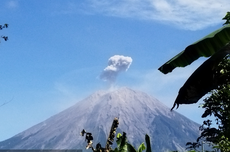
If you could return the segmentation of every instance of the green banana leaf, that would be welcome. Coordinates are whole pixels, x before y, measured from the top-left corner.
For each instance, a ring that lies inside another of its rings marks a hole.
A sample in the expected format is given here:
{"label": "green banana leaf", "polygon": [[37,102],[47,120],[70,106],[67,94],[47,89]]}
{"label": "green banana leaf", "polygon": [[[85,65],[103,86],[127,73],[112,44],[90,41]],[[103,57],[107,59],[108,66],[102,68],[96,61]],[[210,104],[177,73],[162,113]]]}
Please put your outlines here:
{"label": "green banana leaf", "polygon": [[128,151],[126,152],[137,152],[137,150],[133,147],[134,146],[128,143],[126,143],[127,145],[127,149]]}
{"label": "green banana leaf", "polygon": [[143,143],[138,147],[138,151],[136,152],[141,152],[145,150],[146,148],[144,143]]}
{"label": "green banana leaf", "polygon": [[188,46],[185,50],[181,52],[177,55],[161,66],[158,70],[159,70],[163,73],[166,74],[170,72],[177,67],[184,67],[190,64],[194,61],[198,59],[200,57],[209,57],[213,55],[214,54],[227,44],[230,40],[230,25],[227,25],[211,33],[200,40]]}
{"label": "green banana leaf", "polygon": [[[126,133],[124,131],[122,136],[119,132],[117,135],[117,141],[116,139],[117,146],[118,147],[114,149],[116,150],[111,150],[111,152],[141,152],[145,150],[146,148],[144,143],[141,144],[138,148],[138,150],[137,150],[132,146],[134,145],[129,144],[127,141]],[[147,146],[149,144],[150,147],[150,141],[151,140],[146,141],[149,142],[148,144],[147,142]],[[150,151],[148,150],[148,152],[152,152]],[[145,151],[147,152],[147,150]]]}
{"label": "green banana leaf", "polygon": [[126,134],[124,131],[122,136],[119,132],[117,135],[117,141],[116,139],[117,147],[115,150],[116,151],[123,152],[127,152],[128,148],[126,142],[127,144],[127,139]]}
{"label": "green banana leaf", "polygon": [[177,109],[180,103],[181,104],[190,104],[195,103],[207,93],[211,91],[213,89],[215,89],[220,85],[224,83],[226,79],[230,79],[226,76],[222,74],[221,75],[219,70],[218,72],[218,65],[223,59],[227,54],[230,54],[230,43],[228,43],[228,44],[214,54],[199,67],[198,67],[181,88],[180,87],[179,93],[172,108],[173,109],[177,104]]}
{"label": "green banana leaf", "polygon": [[146,152],[152,152],[151,145],[150,138],[146,133],[145,137],[146,147],[147,145],[146,149]]}

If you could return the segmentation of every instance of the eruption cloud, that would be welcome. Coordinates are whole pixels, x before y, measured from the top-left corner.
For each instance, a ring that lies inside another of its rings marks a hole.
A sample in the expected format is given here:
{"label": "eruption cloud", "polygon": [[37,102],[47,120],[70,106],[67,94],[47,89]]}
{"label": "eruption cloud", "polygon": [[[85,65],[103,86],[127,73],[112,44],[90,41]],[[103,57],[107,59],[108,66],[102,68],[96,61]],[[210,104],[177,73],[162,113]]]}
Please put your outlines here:
{"label": "eruption cloud", "polygon": [[108,65],[103,71],[100,76],[100,80],[101,78],[102,80],[110,82],[111,84],[114,83],[117,77],[120,72],[127,71],[130,66],[132,62],[132,58],[127,56],[119,55],[115,55],[111,57],[110,57],[108,61]]}

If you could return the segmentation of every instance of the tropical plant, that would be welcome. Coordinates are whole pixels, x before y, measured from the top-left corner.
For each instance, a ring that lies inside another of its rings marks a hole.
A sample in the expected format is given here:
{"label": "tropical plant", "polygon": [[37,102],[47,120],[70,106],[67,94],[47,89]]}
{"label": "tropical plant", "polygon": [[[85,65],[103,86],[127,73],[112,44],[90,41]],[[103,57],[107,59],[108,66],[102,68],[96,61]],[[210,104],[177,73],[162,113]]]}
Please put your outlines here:
{"label": "tropical plant", "polygon": [[211,33],[200,40],[192,44],[185,48],[185,50],[181,52],[177,55],[161,66],[158,70],[165,74],[170,72],[177,67],[184,67],[190,64],[194,61],[201,57],[211,57],[202,64],[202,65],[195,70],[193,74],[189,77],[185,83],[180,89],[177,97],[172,108],[173,109],[177,104],[177,108],[181,104],[188,104],[195,103],[206,94],[212,90],[212,89],[216,89],[219,85],[223,84],[224,77],[220,77],[216,74],[217,66],[223,59],[226,55],[230,54],[230,26],[229,22],[230,18],[230,14],[229,11],[223,19],[228,21],[225,22],[223,27]]}
{"label": "tropical plant", "polygon": [[[196,142],[188,142],[186,145],[188,150],[189,149],[196,150],[202,146],[204,142],[208,143],[209,147],[213,147],[214,152],[216,150],[214,149],[219,149],[225,152],[229,147],[230,146],[230,142],[228,140],[230,137],[230,127],[229,129],[230,123],[230,55],[227,55],[220,63],[216,68],[216,75],[219,75],[220,78],[224,77],[222,84],[217,87],[217,89],[212,90],[209,94],[204,100],[204,103],[199,106],[204,109],[204,111],[202,115],[202,118],[207,118],[203,123],[201,127],[200,126],[201,135],[198,137]],[[210,116],[214,116],[216,122],[212,122],[214,121],[208,117]]]}
{"label": "tropical plant", "polygon": [[222,25],[230,24],[230,12],[227,12],[226,16],[222,19],[225,20],[227,21]]}
{"label": "tropical plant", "polygon": [[151,152],[151,149],[150,138],[147,134],[145,135],[146,147],[144,143],[141,144],[137,150],[135,149],[133,145],[132,145],[128,142],[127,137],[125,132],[122,133],[124,134],[118,133],[117,136],[117,141],[116,139],[117,147],[114,149],[112,149],[111,146],[113,143],[117,128],[119,123],[118,118],[115,118],[112,124],[108,138],[104,149],[99,142],[96,146],[96,148],[93,148],[93,138],[92,133],[88,132],[87,132],[83,129],[80,134],[83,136],[85,135],[86,136],[85,139],[87,142],[86,150],[87,149],[91,148],[93,151],[94,152],[109,152],[107,151],[114,152],[141,152],[146,149],[146,152]]}
{"label": "tropical plant", "polygon": [[205,120],[200,128],[201,132],[201,136],[197,138],[197,142],[193,143],[188,143],[191,149],[201,145],[202,140],[210,141],[216,145],[225,152],[228,147],[229,142],[224,142],[223,137],[226,139],[230,139],[230,127],[229,129],[230,121],[230,61],[229,57],[230,51],[230,12],[228,12],[226,16],[222,19],[226,20],[223,27],[213,32],[202,39],[191,45],[190,45],[183,51],[160,67],[159,70],[165,74],[172,71],[175,67],[183,67],[188,65],[197,59],[202,56],[206,57],[210,57],[199,67],[198,67],[181,88],[173,106],[172,109],[177,105],[177,108],[181,104],[188,104],[195,103],[202,97],[210,91],[210,96],[204,99],[204,103],[201,107],[205,109],[205,110],[202,116],[204,118],[211,115],[215,116],[216,126],[213,126],[213,122],[209,119]]}
{"label": "tropical plant", "polygon": [[[213,121],[209,119],[205,120],[200,128],[201,132],[202,131],[200,136],[197,140],[198,142],[203,139],[210,142],[214,143],[216,145],[220,145],[218,149],[222,149],[225,148],[224,152],[225,150],[230,147],[226,147],[228,142],[227,142],[230,137],[230,127],[229,129],[230,123],[230,57],[228,54],[218,66],[217,71],[215,72],[219,73],[220,77],[226,77],[224,80],[223,84],[218,86],[218,88],[211,91],[210,93],[211,95],[205,98],[204,103],[200,106],[205,109],[204,114],[203,112],[202,118],[208,118],[208,116],[214,116],[215,120],[214,124]],[[227,139],[225,140],[222,139]]]}
{"label": "tropical plant", "polygon": [[150,138],[146,133],[145,137],[146,147],[144,143],[140,144],[140,145],[137,150],[136,148],[135,150],[134,146],[129,143],[128,142],[126,135],[126,134],[124,131],[122,136],[119,132],[117,135],[117,141],[116,139],[117,147],[113,150],[110,151],[113,152],[141,152],[146,149],[146,152],[151,152],[151,149]]}

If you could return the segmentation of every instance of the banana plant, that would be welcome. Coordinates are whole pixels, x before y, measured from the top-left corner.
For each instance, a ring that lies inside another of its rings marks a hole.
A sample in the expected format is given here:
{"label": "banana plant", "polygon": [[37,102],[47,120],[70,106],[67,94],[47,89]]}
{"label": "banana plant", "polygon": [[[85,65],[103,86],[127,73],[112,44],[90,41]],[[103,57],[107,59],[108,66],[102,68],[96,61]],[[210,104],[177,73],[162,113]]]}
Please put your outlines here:
{"label": "banana plant", "polygon": [[106,144],[105,148],[102,147],[100,143],[99,142],[96,146],[96,149],[94,149],[93,144],[93,138],[92,133],[88,132],[87,132],[83,129],[80,134],[81,136],[85,136],[83,135],[87,136],[85,137],[85,141],[87,141],[87,144],[86,149],[92,148],[93,152],[106,152],[111,150],[111,146],[113,143],[116,132],[116,130],[119,124],[119,119],[116,117],[115,117],[112,124],[108,138],[106,142]]}
{"label": "banana plant", "polygon": [[230,52],[230,26],[229,22],[230,18],[230,11],[223,19],[227,20],[223,27],[211,33],[200,40],[190,45],[177,55],[161,66],[158,70],[165,74],[173,71],[177,67],[184,67],[190,64],[194,61],[201,57],[211,57],[202,64],[202,65],[195,70],[193,74],[189,77],[185,83],[180,89],[177,97],[172,108],[173,109],[176,105],[178,109],[179,104],[190,104],[195,103],[207,93],[213,89],[216,89],[220,84],[225,82],[226,76],[220,74],[218,70],[218,65]]}
{"label": "banana plant", "polygon": [[129,143],[128,142],[127,137],[125,132],[123,132],[123,135],[120,133],[117,134],[117,141],[116,139],[117,146],[114,150],[110,147],[113,143],[116,132],[116,130],[119,124],[118,118],[116,117],[115,117],[112,124],[111,128],[106,144],[105,148],[101,147],[101,144],[99,143],[97,144],[95,150],[93,147],[93,138],[92,133],[88,132],[87,132],[83,129],[80,134],[82,136],[86,135],[85,139],[87,142],[87,144],[86,149],[87,149],[91,148],[93,152],[130,152],[141,152],[146,149],[146,152],[152,152],[151,149],[150,138],[146,133],[145,137],[145,141],[147,146],[146,148],[144,143],[141,144],[137,150]]}
{"label": "banana plant", "polygon": [[173,71],[176,67],[184,67],[188,65],[189,65],[196,60],[201,57],[210,57],[224,47],[230,40],[230,24],[229,24],[209,34],[203,38],[188,46],[181,52],[162,65],[162,66],[158,68],[158,70],[165,74],[166,74]]}
{"label": "banana plant", "polygon": [[141,152],[145,150],[146,148],[146,152],[152,152],[151,149],[150,138],[146,133],[145,137],[145,141],[147,146],[147,148],[143,142],[141,145],[137,148],[139,149],[136,149],[129,143],[128,142],[126,135],[125,131],[124,133],[123,131],[123,135],[120,133],[117,134],[117,138],[116,142],[117,144],[117,148],[114,148],[116,149],[109,151],[112,152]]}

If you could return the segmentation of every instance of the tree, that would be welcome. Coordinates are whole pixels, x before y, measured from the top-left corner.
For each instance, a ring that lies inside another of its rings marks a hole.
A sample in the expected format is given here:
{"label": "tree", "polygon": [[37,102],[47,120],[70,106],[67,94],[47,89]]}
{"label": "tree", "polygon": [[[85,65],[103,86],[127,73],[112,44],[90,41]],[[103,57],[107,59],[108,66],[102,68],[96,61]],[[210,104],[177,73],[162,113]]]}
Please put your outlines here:
{"label": "tree", "polygon": [[[202,118],[207,118],[203,123],[201,127],[200,126],[201,134],[199,138],[198,136],[197,142],[193,143],[190,142],[186,144],[190,146],[191,147],[187,147],[194,149],[202,145],[203,140],[213,143],[215,145],[217,145],[213,147],[216,148],[220,149],[225,152],[230,150],[230,143],[228,139],[230,139],[230,127],[229,129],[230,123],[230,56],[228,55],[221,61],[217,68],[217,73],[219,73],[220,77],[222,76],[226,77],[225,82],[221,85],[218,86],[218,88],[211,91],[209,96],[204,99],[204,103],[200,106],[205,109],[203,115],[202,113]],[[212,120],[208,119],[208,116],[213,116],[215,117],[215,121],[213,124]]]}
{"label": "tree", "polygon": [[[0,30],[3,30],[4,28],[8,28],[9,25],[7,24],[3,24],[5,25],[0,25]],[[2,36],[0,37],[6,41],[8,40],[8,36]],[[0,42],[1,42],[1,41],[0,40]]]}
{"label": "tree", "polygon": [[[218,86],[218,88],[211,91],[211,95],[208,97],[204,99],[204,103],[201,107],[205,109],[204,114],[203,112],[202,118],[205,118],[212,115],[216,118],[216,124],[218,127],[219,128],[213,132],[217,132],[216,133],[213,140],[212,137],[210,137],[209,141],[215,140],[215,137],[222,137],[223,135],[228,138],[230,138],[230,127],[229,129],[230,123],[230,75],[230,60],[228,55],[219,65],[218,68],[220,72],[220,75],[226,75],[223,77],[229,77],[225,79],[225,83],[221,85]],[[208,126],[209,129],[210,127],[210,126],[208,122],[207,122],[202,125]],[[206,128],[203,127],[205,132]]]}
{"label": "tree", "polygon": [[212,148],[216,148],[222,150],[220,151],[226,152],[230,152],[230,143],[229,139],[223,136],[222,136],[220,140],[217,144],[217,145]]}

